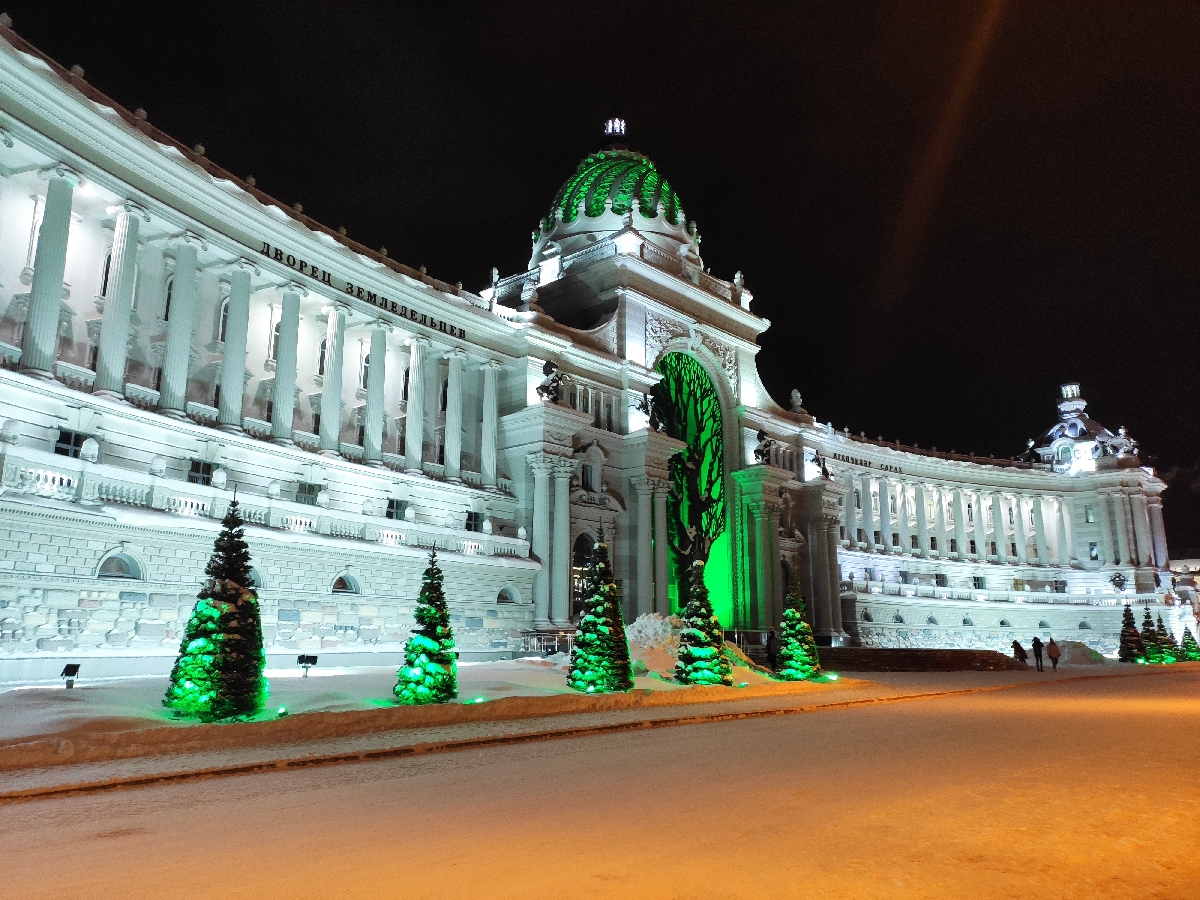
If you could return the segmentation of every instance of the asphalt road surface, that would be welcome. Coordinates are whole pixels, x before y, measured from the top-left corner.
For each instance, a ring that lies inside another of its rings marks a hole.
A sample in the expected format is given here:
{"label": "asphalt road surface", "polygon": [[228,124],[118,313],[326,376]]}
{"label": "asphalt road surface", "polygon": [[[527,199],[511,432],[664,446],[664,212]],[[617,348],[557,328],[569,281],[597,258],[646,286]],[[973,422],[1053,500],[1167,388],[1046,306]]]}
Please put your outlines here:
{"label": "asphalt road surface", "polygon": [[1188,666],[1016,689],[783,717],[516,745],[477,751],[150,787],[0,807],[0,896],[7,898],[235,898],[313,900],[328,898],[859,898],[1200,897],[1199,813],[1200,668]]}

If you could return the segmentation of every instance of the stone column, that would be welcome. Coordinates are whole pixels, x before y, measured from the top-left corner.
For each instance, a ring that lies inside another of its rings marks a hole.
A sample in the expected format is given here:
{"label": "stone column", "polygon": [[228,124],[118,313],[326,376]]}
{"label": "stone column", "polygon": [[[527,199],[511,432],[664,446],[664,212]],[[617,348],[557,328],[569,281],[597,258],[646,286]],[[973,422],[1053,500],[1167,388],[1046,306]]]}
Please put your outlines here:
{"label": "stone column", "polygon": [[929,550],[928,533],[927,508],[924,493],[924,488],[922,482],[917,482],[914,488],[914,500],[919,548],[918,555],[923,557],[928,555]]}
{"label": "stone column", "polygon": [[902,553],[908,555],[912,554],[911,541],[911,532],[909,521],[907,483],[899,482],[897,486],[898,492],[897,515],[897,530],[899,534],[900,545]]}
{"label": "stone column", "polygon": [[1101,529],[1101,563],[1108,565],[1116,564],[1119,560],[1115,544],[1115,538],[1112,520],[1111,504],[1107,493],[1096,493]]}
{"label": "stone column", "polygon": [[1148,509],[1145,495],[1139,493],[1130,498],[1133,529],[1138,549],[1137,556],[1138,565],[1155,565],[1155,554],[1151,539]]}
{"label": "stone column", "polygon": [[1032,499],[1032,505],[1034,517],[1034,540],[1037,557],[1038,565],[1047,565],[1049,561],[1043,506],[1043,496],[1035,495]]}
{"label": "stone column", "polygon": [[1127,522],[1125,494],[1119,490],[1110,496],[1117,540],[1118,560],[1121,563],[1132,565],[1134,560],[1130,544]]}
{"label": "stone column", "polygon": [[483,364],[484,384],[481,436],[481,474],[483,486],[489,488],[495,488],[497,484],[497,468],[496,463],[498,419],[497,386],[497,374],[503,367],[503,363],[495,360],[489,360]]}
{"label": "stone column", "polygon": [[833,612],[831,598],[834,592],[830,589],[830,578],[829,545],[825,534],[823,517],[817,517],[808,524],[808,544],[813,584],[814,620],[816,624],[816,636],[821,638],[823,643],[827,638],[831,644],[836,642],[838,635],[833,626]]}
{"label": "stone column", "polygon": [[571,590],[570,573],[571,565],[570,478],[578,464],[578,460],[561,457],[556,459],[553,467],[554,481],[553,542],[551,549],[551,621],[558,626],[570,625],[570,594]]}
{"label": "stone column", "polygon": [[192,342],[197,275],[197,258],[199,238],[190,233],[184,235],[175,250],[175,265],[170,310],[168,315],[166,344],[162,366],[159,411],[165,415],[181,419],[186,415],[186,392]]}
{"label": "stone column", "polygon": [[1001,563],[1006,561],[1010,556],[1005,521],[1005,510],[1001,494],[993,493],[992,498],[993,520],[993,534],[997,547],[997,562]]}
{"label": "stone column", "polygon": [[871,479],[864,473],[860,478],[860,488],[863,513],[862,517],[866,549],[873,550],[875,546],[874,533],[877,518],[873,513],[871,504],[872,500]]}
{"label": "stone column", "polygon": [[454,348],[447,355],[448,366],[447,399],[444,438],[444,476],[448,481],[456,483],[461,482],[462,414],[462,368],[467,355],[465,350]]}
{"label": "stone column", "polygon": [[125,374],[129,339],[129,323],[134,291],[138,249],[139,219],[150,220],[146,211],[131,201],[108,209],[116,214],[109,272],[109,289],[104,304],[94,394],[118,400],[124,397]]}
{"label": "stone column", "polygon": [[976,551],[978,561],[986,561],[987,549],[986,507],[984,500],[984,495],[981,491],[977,491],[974,496],[974,508]]}
{"label": "stone column", "polygon": [[843,625],[841,603],[841,574],[837,556],[836,525],[831,524],[825,529],[825,534],[827,546],[826,555],[829,568],[829,579],[831,587],[829,599],[830,623],[831,634],[835,644],[840,644],[845,635],[845,631]]}
{"label": "stone column", "polygon": [[847,475],[847,481],[848,489],[843,502],[846,533],[850,548],[855,548],[857,544],[858,511],[855,505],[855,495],[854,480],[852,475]]}
{"label": "stone column", "polygon": [[1057,497],[1058,513],[1056,517],[1057,531],[1058,554],[1059,564],[1064,567],[1069,566],[1076,558],[1070,535],[1070,508],[1068,500],[1062,496]]}
{"label": "stone column", "polygon": [[892,545],[891,516],[890,503],[890,487],[889,480],[885,478],[878,478],[878,485],[879,511],[878,518],[880,540],[884,553],[890,553]]}
{"label": "stone column", "polygon": [[371,323],[371,332],[367,380],[368,380],[364,424],[364,462],[369,465],[381,466],[384,423],[384,389],[386,378],[387,335],[391,329],[386,323],[378,320]]}
{"label": "stone column", "polygon": [[320,408],[321,421],[319,446],[321,454],[328,456],[339,456],[339,451],[342,409],[342,393],[343,359],[347,306],[341,303],[333,303],[326,308],[327,320],[326,344]]}
{"label": "stone column", "polygon": [[935,534],[937,538],[939,555],[945,557],[948,552],[945,515],[946,501],[946,491],[940,487],[935,489]]}
{"label": "stone column", "polygon": [[755,546],[752,561],[754,577],[750,600],[753,608],[748,608],[748,619],[753,628],[766,630],[770,603],[769,573],[767,569],[768,563],[767,559],[768,551],[765,545],[765,525],[766,519],[765,504],[760,500],[747,502],[746,507]]}
{"label": "stone column", "polygon": [[667,503],[669,485],[666,481],[656,480],[654,484],[654,560],[655,582],[655,612],[665,615],[670,614],[670,599],[668,587],[669,576],[668,571],[668,552]]}
{"label": "stone column", "polygon": [[[780,511],[778,504],[767,504],[765,509],[763,533],[763,552],[768,588],[765,600],[767,611],[767,628],[781,629],[783,606],[781,563],[778,548],[778,535]],[[830,526],[828,530],[836,549],[838,523],[836,518],[832,518]]]}
{"label": "stone column", "polygon": [[414,336],[406,340],[410,350],[410,356],[408,381],[409,385],[405,429],[405,443],[406,471],[413,474],[423,474],[424,414],[423,405],[424,399],[423,360],[425,348],[430,345],[429,339],[421,336]]}
{"label": "stone column", "polygon": [[27,322],[23,333],[21,365],[25,373],[52,380],[62,299],[67,247],[70,229],[73,188],[82,182],[81,175],[60,164],[41,173],[48,178],[46,201],[37,240]]}
{"label": "stone column", "polygon": [[245,366],[252,264],[242,259],[230,275],[230,292],[228,301],[224,350],[220,379],[219,420],[221,429],[229,432],[242,433],[242,418],[245,375]]}
{"label": "stone column", "polygon": [[969,546],[966,529],[966,517],[963,490],[955,488],[952,493],[952,499],[954,515],[955,539],[957,548],[958,559],[965,560],[968,556]]}
{"label": "stone column", "polygon": [[538,628],[548,628],[551,624],[549,615],[550,595],[549,583],[550,573],[550,502],[549,477],[554,467],[555,457],[539,453],[530,453],[527,459],[534,476],[533,507],[533,530],[531,544],[531,553],[542,566],[535,576],[533,585],[534,625]]}
{"label": "stone column", "polygon": [[1151,528],[1152,544],[1154,549],[1155,563],[1158,567],[1163,568],[1167,567],[1169,563],[1168,550],[1165,533],[1165,529],[1162,512],[1162,506],[1159,498],[1155,496],[1150,499],[1149,506],[1149,515]]}
{"label": "stone column", "polygon": [[653,548],[652,531],[653,481],[645,476],[636,476],[631,479],[631,486],[636,495],[637,512],[636,525],[636,607],[638,616],[654,612],[653,577]]}
{"label": "stone column", "polygon": [[297,368],[299,310],[301,294],[306,292],[302,286],[294,282],[286,287],[283,293],[273,397],[272,436],[276,444],[291,444],[294,417],[295,391]]}
{"label": "stone column", "polygon": [[1023,565],[1027,563],[1027,530],[1024,507],[1022,497],[1018,494],[1013,497],[1013,515],[1018,562]]}

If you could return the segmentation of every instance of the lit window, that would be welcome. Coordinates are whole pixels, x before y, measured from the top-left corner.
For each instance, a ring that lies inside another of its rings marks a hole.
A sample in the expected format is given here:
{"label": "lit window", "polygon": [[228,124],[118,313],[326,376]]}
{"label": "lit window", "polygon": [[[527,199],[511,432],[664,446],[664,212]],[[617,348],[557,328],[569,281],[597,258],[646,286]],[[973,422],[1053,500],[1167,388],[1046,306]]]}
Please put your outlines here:
{"label": "lit window", "polygon": [[188,481],[191,483],[207,486],[211,485],[213,470],[213,463],[192,459],[188,476]]}
{"label": "lit window", "polygon": [[1093,506],[1085,506],[1084,510],[1085,522],[1089,524],[1095,524],[1095,514]]}

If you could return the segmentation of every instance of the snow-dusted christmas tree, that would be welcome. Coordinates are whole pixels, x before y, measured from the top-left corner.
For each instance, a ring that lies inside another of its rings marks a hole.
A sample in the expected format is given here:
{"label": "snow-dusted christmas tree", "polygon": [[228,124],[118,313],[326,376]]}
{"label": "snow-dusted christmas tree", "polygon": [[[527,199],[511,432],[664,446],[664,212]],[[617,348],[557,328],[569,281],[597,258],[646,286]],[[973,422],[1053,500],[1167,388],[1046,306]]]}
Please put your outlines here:
{"label": "snow-dusted christmas tree", "polygon": [[1200,661],[1200,645],[1198,645],[1195,637],[1189,627],[1185,627],[1183,638],[1180,644],[1180,661]]}
{"label": "snow-dusted christmas tree", "polygon": [[428,566],[423,575],[423,581],[415,613],[417,628],[411,635],[405,645],[405,662],[398,672],[394,693],[399,703],[410,705],[446,702],[457,697],[457,671],[455,645],[443,588],[443,574],[437,563],[436,551],[431,551]]}
{"label": "snow-dusted christmas tree", "polygon": [[779,669],[775,677],[787,681],[799,681],[818,677],[821,673],[817,650],[811,627],[805,619],[805,603],[794,584],[787,598],[787,607],[784,611],[781,632],[779,656]]}
{"label": "snow-dusted christmas tree", "polygon": [[190,616],[163,705],[174,710],[177,716],[212,721],[253,716],[262,710],[270,689],[262,675],[265,665],[260,613],[250,574],[250,556],[237,501],[233,500],[229,507],[206,570],[209,577]]}
{"label": "snow-dusted christmas tree", "polygon": [[1167,664],[1174,663],[1180,658],[1179,648],[1172,633],[1165,627],[1160,613],[1157,617],[1156,631],[1157,641],[1162,657],[1162,662]]}
{"label": "snow-dusted christmas tree", "polygon": [[602,537],[592,548],[585,575],[586,594],[571,654],[571,662],[567,683],[574,690],[591,693],[627,691],[634,687],[628,643],[624,629],[620,599],[609,562],[608,548]]}
{"label": "snow-dusted christmas tree", "polygon": [[1147,663],[1156,664],[1163,662],[1163,653],[1158,641],[1157,629],[1151,615],[1148,604],[1144,611],[1144,616],[1141,628],[1141,637],[1145,652],[1145,659]]}
{"label": "snow-dusted christmas tree", "polygon": [[687,587],[688,601],[684,610],[675,675],[677,681],[685,684],[702,685],[733,685],[731,665],[724,651],[723,630],[711,607],[703,579],[704,563],[698,560],[693,562],[688,571]]}
{"label": "snow-dusted christmas tree", "polygon": [[1123,614],[1118,655],[1119,661],[1133,663],[1146,662],[1146,650],[1141,635],[1138,631],[1133,612],[1132,607],[1126,603],[1123,609]]}

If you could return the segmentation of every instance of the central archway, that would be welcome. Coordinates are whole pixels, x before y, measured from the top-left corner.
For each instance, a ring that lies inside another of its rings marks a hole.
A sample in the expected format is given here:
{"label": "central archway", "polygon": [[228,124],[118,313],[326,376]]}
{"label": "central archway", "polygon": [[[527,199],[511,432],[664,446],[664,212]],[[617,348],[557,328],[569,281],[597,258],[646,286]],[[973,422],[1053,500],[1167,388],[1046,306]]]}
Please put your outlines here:
{"label": "central archway", "polygon": [[667,517],[670,572],[668,592],[673,612],[679,609],[681,598],[680,586],[687,568],[695,560],[707,560],[705,580],[717,618],[728,625],[732,615],[732,583],[725,509],[725,478],[723,424],[719,393],[705,368],[697,359],[683,352],[666,353],[655,367],[663,376],[653,390],[654,410],[668,435],[683,442],[687,448],[671,457],[669,472],[671,485]]}

